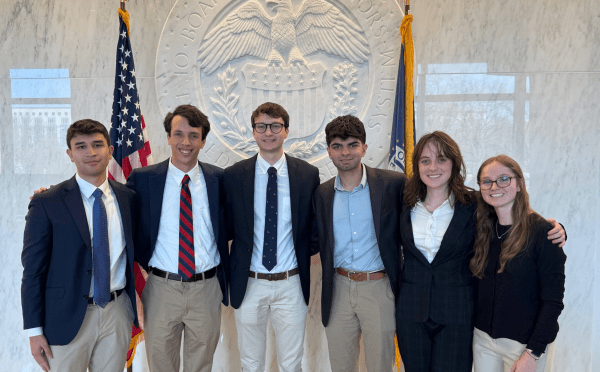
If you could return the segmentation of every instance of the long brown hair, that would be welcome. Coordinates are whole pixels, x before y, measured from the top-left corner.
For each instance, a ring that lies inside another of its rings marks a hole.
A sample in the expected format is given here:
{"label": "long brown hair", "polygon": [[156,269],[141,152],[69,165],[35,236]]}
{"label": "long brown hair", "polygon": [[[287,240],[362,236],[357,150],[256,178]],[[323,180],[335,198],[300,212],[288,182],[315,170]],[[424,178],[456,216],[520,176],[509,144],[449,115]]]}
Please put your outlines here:
{"label": "long brown hair", "polygon": [[404,191],[404,201],[410,208],[414,207],[418,200],[424,201],[427,194],[427,187],[421,179],[419,171],[419,160],[426,145],[430,142],[436,146],[439,154],[442,154],[452,162],[452,167],[451,176],[449,180],[449,190],[453,193],[456,200],[465,206],[471,202],[474,190],[465,185],[466,168],[458,145],[450,136],[443,132],[439,131],[435,131],[421,137],[414,149],[412,161],[413,174],[407,182]]}
{"label": "long brown hair", "polygon": [[[500,266],[498,272],[499,273],[503,272],[508,261],[509,261],[522,251],[526,249],[530,233],[532,211],[529,204],[529,197],[527,192],[522,170],[516,161],[505,155],[500,155],[487,159],[480,167],[477,176],[478,183],[481,181],[481,173],[485,167],[495,162],[503,165],[509,169],[515,176],[514,181],[518,182],[518,191],[511,211],[513,224],[509,230],[507,239],[502,242],[501,251],[499,261]],[[489,245],[491,239],[492,239],[493,227],[497,219],[495,209],[484,201],[481,194],[481,190],[476,192],[478,202],[476,211],[477,231],[476,239],[474,245],[475,254],[470,263],[470,269],[475,276],[481,279],[484,275],[484,271],[488,261]]]}

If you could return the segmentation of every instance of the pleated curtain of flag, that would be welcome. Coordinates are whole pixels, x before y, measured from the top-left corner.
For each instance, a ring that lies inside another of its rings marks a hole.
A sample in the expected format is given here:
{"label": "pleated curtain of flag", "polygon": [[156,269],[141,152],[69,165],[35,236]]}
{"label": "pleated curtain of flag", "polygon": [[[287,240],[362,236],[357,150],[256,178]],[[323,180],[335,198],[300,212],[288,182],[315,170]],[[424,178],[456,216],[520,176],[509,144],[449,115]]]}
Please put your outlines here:
{"label": "pleated curtain of flag", "polygon": [[[407,6],[400,28],[401,34],[401,45],[394,112],[392,126],[392,131],[388,169],[404,172],[409,178],[412,174],[412,159],[415,141],[414,114],[413,74],[414,56],[414,47],[413,43],[411,25],[413,17],[408,11],[409,7]],[[396,339],[395,352],[396,365],[399,371],[401,364],[401,358]]]}
{"label": "pleated curtain of flag", "polygon": [[[109,178],[124,183],[133,169],[146,166],[152,164],[152,157],[144,120],[141,112],[132,50],[130,41],[129,14],[126,10],[119,9],[119,33],[116,57],[116,67],[114,93],[110,133],[111,144],[114,148],[113,157],[109,164]],[[132,336],[127,356],[127,368],[130,372],[137,345],[143,340],[143,331],[133,325]],[[134,263],[135,277],[136,299],[138,306],[138,314],[142,313],[140,297],[146,281],[138,264]]]}

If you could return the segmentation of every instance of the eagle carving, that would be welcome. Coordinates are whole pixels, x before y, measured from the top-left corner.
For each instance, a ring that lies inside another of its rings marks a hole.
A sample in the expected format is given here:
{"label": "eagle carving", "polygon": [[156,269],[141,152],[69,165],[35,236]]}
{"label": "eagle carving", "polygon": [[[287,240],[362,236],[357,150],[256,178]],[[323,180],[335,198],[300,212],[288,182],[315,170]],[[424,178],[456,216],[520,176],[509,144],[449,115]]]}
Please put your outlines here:
{"label": "eagle carving", "polygon": [[267,0],[267,6],[272,5],[276,15],[272,18],[257,0],[249,0],[231,13],[210,32],[205,35],[198,52],[198,61],[207,74],[210,74],[230,61],[248,55],[268,60],[268,66],[308,66],[304,56],[320,51],[358,63],[366,62],[369,53],[367,40],[361,35],[361,28],[332,5],[324,0],[303,0],[298,12],[294,12],[291,0]]}

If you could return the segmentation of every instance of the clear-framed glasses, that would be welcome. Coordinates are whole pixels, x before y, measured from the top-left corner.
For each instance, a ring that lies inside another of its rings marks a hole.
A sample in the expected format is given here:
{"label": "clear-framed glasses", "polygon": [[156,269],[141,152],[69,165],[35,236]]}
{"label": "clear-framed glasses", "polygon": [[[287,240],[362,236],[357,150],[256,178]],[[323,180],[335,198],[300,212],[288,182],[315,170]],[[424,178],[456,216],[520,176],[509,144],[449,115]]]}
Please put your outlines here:
{"label": "clear-framed glasses", "polygon": [[494,181],[490,180],[485,180],[478,182],[479,185],[482,190],[490,190],[494,182],[497,186],[501,188],[505,188],[509,186],[511,184],[511,180],[518,177],[501,176],[503,177],[500,177]]}
{"label": "clear-framed glasses", "polygon": [[284,126],[283,124],[279,123],[273,123],[269,124],[263,123],[255,123],[254,126],[254,130],[259,133],[264,133],[267,129],[267,127],[269,127],[272,133],[276,134],[280,133]]}

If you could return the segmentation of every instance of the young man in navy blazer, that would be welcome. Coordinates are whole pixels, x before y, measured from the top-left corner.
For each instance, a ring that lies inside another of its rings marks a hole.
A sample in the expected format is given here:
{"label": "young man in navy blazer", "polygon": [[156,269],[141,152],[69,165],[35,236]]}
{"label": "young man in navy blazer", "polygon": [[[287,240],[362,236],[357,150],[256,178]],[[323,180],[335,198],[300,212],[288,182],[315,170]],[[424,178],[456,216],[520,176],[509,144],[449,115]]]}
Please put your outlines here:
{"label": "young man in navy blazer", "polygon": [[133,268],[133,233],[138,204],[137,195],[123,185],[107,179],[106,169],[113,150],[107,130],[101,123],[88,119],[72,123],[67,132],[68,154],[78,171],[75,176],[32,198],[26,220],[22,261],[24,269],[21,289],[24,327],[29,333],[32,356],[44,371],[115,371],[123,369],[131,336],[132,321],[137,324]]}
{"label": "young man in navy blazer", "polygon": [[400,244],[399,240],[398,221],[402,206],[402,197],[405,181],[402,173],[368,167],[361,162],[367,151],[366,134],[363,124],[358,118],[349,115],[336,118],[325,127],[329,156],[338,170],[338,176],[320,185],[315,192],[314,201],[322,268],[322,320],[326,332],[332,371],[357,371],[359,337],[362,333],[364,343],[367,371],[391,371],[394,358],[395,310],[395,295],[398,290]]}
{"label": "young man in navy blazer", "polygon": [[270,318],[276,334],[278,367],[280,372],[295,372],[301,370],[307,307],[310,287],[310,257],[313,252],[311,241],[311,224],[314,215],[311,206],[312,193],[320,181],[317,167],[283,153],[283,143],[288,134],[289,116],[285,109],[277,104],[268,102],[259,106],[252,114],[253,135],[259,148],[259,154],[225,169],[224,180],[228,235],[233,241],[231,248],[231,303],[234,307],[242,371],[264,371],[267,336],[267,323]]}
{"label": "young man in navy blazer", "polygon": [[164,126],[172,153],[172,157],[156,165],[135,169],[129,176],[127,186],[136,191],[140,198],[138,237],[136,241],[136,258],[149,275],[142,297],[144,308],[146,348],[150,369],[156,372],[178,372],[180,368],[181,335],[184,330],[183,366],[186,371],[211,372],[214,353],[219,339],[221,318],[221,303],[228,304],[226,273],[228,266],[228,250],[221,193],[223,171],[218,167],[197,161],[199,152],[204,146],[211,127],[207,117],[195,107],[190,105],[181,105],[165,117]]}

